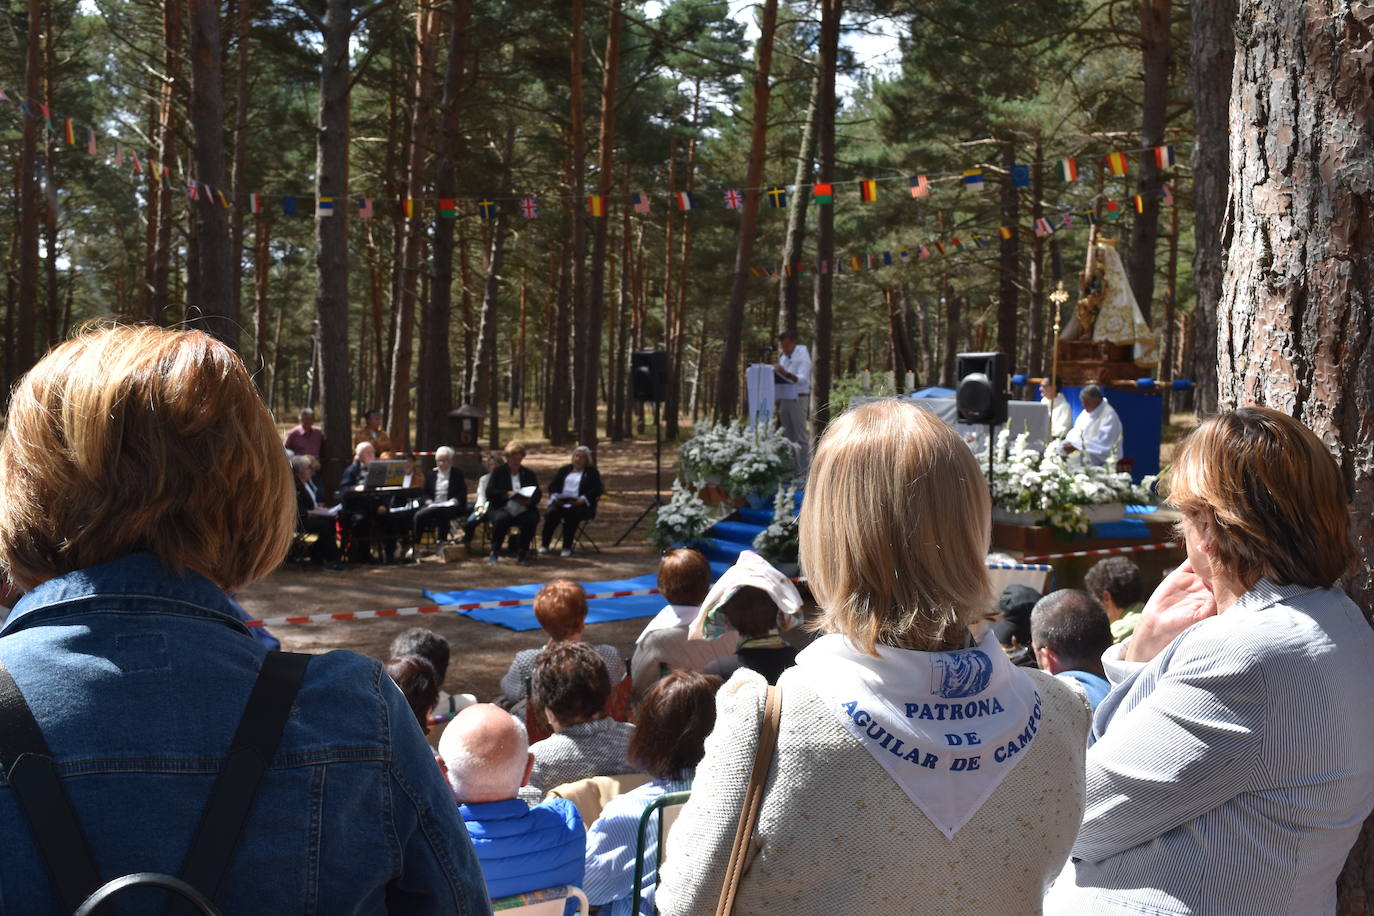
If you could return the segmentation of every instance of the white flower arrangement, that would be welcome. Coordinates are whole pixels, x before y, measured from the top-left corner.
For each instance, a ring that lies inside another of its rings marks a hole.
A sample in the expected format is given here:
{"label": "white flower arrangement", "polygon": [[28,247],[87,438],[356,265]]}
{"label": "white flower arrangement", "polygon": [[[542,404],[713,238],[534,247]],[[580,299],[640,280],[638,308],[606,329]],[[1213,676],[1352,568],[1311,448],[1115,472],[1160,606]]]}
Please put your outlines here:
{"label": "white flower arrangement", "polygon": [[698,427],[695,435],[680,447],[679,456],[681,474],[687,483],[698,486],[713,484],[724,486],[732,499],[758,493],[767,493],[792,478],[794,446],[783,434],[776,422],[751,427],[739,420],[726,424],[705,423]]}
{"label": "white flower arrangement", "polygon": [[659,508],[651,535],[651,541],[659,551],[666,550],[676,544],[688,543],[700,539],[717,520],[709,507],[697,496],[695,488],[688,487],[679,479],[673,482],[672,496],[669,502]]}
{"label": "white flower arrangement", "polygon": [[767,528],[756,536],[752,543],[754,550],[772,563],[795,563],[798,558],[799,519],[796,514],[796,499],[797,487],[793,485],[784,485],[779,487],[775,495],[773,520]]}
{"label": "white flower arrangement", "polygon": [[[1050,443],[1042,453],[1027,447],[1027,435],[1021,434],[1013,442],[1004,430],[998,437],[994,459],[992,490],[993,506],[1012,512],[1032,515],[1041,523],[1069,533],[1088,533],[1091,524],[1083,507],[1115,503],[1146,503],[1150,501],[1155,477],[1146,477],[1139,486],[1134,484],[1129,473],[1086,464],[1069,466],[1057,441]],[[986,467],[986,449],[979,458],[981,466]]]}

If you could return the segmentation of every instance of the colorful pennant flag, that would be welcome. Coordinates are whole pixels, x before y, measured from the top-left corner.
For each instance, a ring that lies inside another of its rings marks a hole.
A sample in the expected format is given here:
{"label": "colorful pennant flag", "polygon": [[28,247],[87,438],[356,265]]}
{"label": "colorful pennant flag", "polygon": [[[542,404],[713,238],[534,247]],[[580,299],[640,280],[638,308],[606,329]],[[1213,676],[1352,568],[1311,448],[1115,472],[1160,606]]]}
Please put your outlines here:
{"label": "colorful pennant flag", "polygon": [[283,214],[287,216],[295,216],[297,213],[297,197],[290,195],[286,195],[281,198],[281,203]]}
{"label": "colorful pennant flag", "polygon": [[955,251],[962,251],[965,247],[959,238],[955,237],[950,240],[951,245]]}
{"label": "colorful pennant flag", "polygon": [[411,198],[404,198],[402,201],[402,209],[404,218],[414,218],[416,211],[415,200]]}
{"label": "colorful pennant flag", "polygon": [[677,192],[677,201],[680,211],[687,211],[699,208],[694,192],[688,191]]}
{"label": "colorful pennant flag", "polygon": [[944,246],[942,242],[938,240],[931,242],[942,257],[946,254]]}
{"label": "colorful pennant flag", "polygon": [[877,195],[877,184],[875,180],[871,179],[860,180],[859,187],[862,201],[867,202],[875,202]]}
{"label": "colorful pennant flag", "polygon": [[486,221],[493,221],[496,211],[496,205],[494,201],[488,199],[484,199],[476,202],[481,218]]}
{"label": "colorful pennant flag", "polygon": [[261,195],[258,193],[249,193],[249,208],[251,213],[258,214],[262,213],[262,204]]}
{"label": "colorful pennant flag", "polygon": [[1059,161],[1058,168],[1059,176],[1063,182],[1072,182],[1077,180],[1079,176],[1078,167],[1074,158],[1064,158]]}
{"label": "colorful pennant flag", "polygon": [[999,234],[1002,240],[1011,240],[1014,236],[1014,232],[1012,228],[1004,225],[999,227]]}
{"label": "colorful pennant flag", "polygon": [[1161,197],[1165,206],[1173,206],[1175,202],[1170,186],[1166,184],[1160,190]]}
{"label": "colorful pennant flag", "polygon": [[984,191],[984,183],[983,176],[981,168],[963,171],[963,182],[965,189],[972,191]]}
{"label": "colorful pennant flag", "polygon": [[457,219],[457,209],[456,200],[451,198],[440,198],[438,201],[438,209],[440,218],[447,219]]}
{"label": "colorful pennant flag", "polygon": [[766,192],[769,199],[770,208],[779,209],[786,208],[787,204],[786,188],[779,186],[772,186]]}
{"label": "colorful pennant flag", "polygon": [[833,186],[829,183],[821,183],[813,186],[813,194],[814,200],[817,205],[833,205],[834,198],[833,193]]}
{"label": "colorful pennant flag", "polygon": [[646,194],[640,193],[636,193],[631,195],[632,209],[636,212],[642,214],[646,214],[650,212],[650,197]]}
{"label": "colorful pennant flag", "polygon": [[882,262],[884,266],[891,266],[893,263],[893,259],[890,251],[884,251],[882,255]]}
{"label": "colorful pennant flag", "polygon": [[72,118],[64,118],[64,128],[66,143],[70,146],[75,146],[76,142],[75,126]]}
{"label": "colorful pennant flag", "polygon": [[329,217],[334,215],[334,199],[331,197],[319,197],[317,200],[317,217]]}
{"label": "colorful pennant flag", "polygon": [[188,200],[193,201],[197,201],[199,198],[199,190],[196,182],[192,179],[188,185],[186,191]]}
{"label": "colorful pennant flag", "polygon": [[751,275],[755,277],[760,277],[764,275],[762,271],[758,267],[751,266],[750,269]]}
{"label": "colorful pennant flag", "polygon": [[850,260],[850,265],[851,269],[857,271],[862,269],[862,262],[858,256],[852,256]]}
{"label": "colorful pennant flag", "polygon": [[1072,213],[1066,211],[1060,214],[1060,228],[1070,228],[1074,225]]}
{"label": "colorful pennant flag", "polygon": [[1143,196],[1139,194],[1135,194],[1132,198],[1132,202],[1136,213],[1139,214],[1143,213],[1144,207],[1144,200]]}
{"label": "colorful pennant flag", "polygon": [[143,174],[144,171],[136,152],[131,150],[130,153],[133,169],[138,174]]}
{"label": "colorful pennant flag", "polygon": [[1119,219],[1123,212],[1120,205],[1114,200],[1108,200],[1105,205],[1106,219],[1113,220]]}
{"label": "colorful pennant flag", "polygon": [[974,233],[973,240],[977,248],[982,248],[987,246],[989,240],[984,236]]}
{"label": "colorful pennant flag", "polygon": [[222,190],[218,190],[216,191],[221,207],[224,209],[231,209],[231,202]]}
{"label": "colorful pennant flag", "polygon": [[46,123],[46,126],[49,131],[53,131],[54,129],[52,121],[50,107],[44,103],[39,103],[39,107],[41,111],[43,119]]}
{"label": "colorful pennant flag", "polygon": [[588,211],[591,216],[598,218],[606,216],[605,201],[603,195],[588,195],[587,201]]}
{"label": "colorful pennant flag", "polygon": [[0,88],[0,101],[10,101],[10,99],[3,89],[4,88]]}
{"label": "colorful pennant flag", "polygon": [[911,253],[909,249],[904,248],[900,250],[899,255],[900,259],[904,262],[910,262]]}
{"label": "colorful pennant flag", "polygon": [[741,208],[743,203],[743,196],[739,190],[735,189],[729,189],[724,192],[723,198],[726,209],[731,210],[737,210]]}
{"label": "colorful pennant flag", "polygon": [[1109,171],[1112,175],[1121,176],[1128,174],[1128,160],[1127,155],[1123,152],[1111,152],[1106,158]]}
{"label": "colorful pennant flag", "polygon": [[1018,164],[1012,166],[1011,175],[1011,181],[1014,188],[1029,188],[1031,181],[1031,170],[1029,165]]}
{"label": "colorful pennant flag", "polygon": [[1034,223],[1034,232],[1037,237],[1046,237],[1053,234],[1054,230],[1047,219],[1042,217],[1036,219]]}
{"label": "colorful pennant flag", "polygon": [[358,212],[359,219],[373,219],[375,214],[373,198],[369,197],[362,197],[357,200]]}
{"label": "colorful pennant flag", "polygon": [[539,211],[537,199],[533,197],[521,198],[520,207],[523,216],[528,220],[539,218]]}
{"label": "colorful pennant flag", "polygon": [[910,177],[910,193],[912,198],[922,198],[930,195],[930,188],[927,175],[918,175]]}
{"label": "colorful pennant flag", "polygon": [[1156,165],[1161,169],[1173,167],[1175,164],[1175,155],[1173,145],[1162,145],[1154,148],[1153,152]]}
{"label": "colorful pennant flag", "polygon": [[929,258],[931,255],[928,247],[924,244],[920,244],[918,247],[918,251],[917,256],[918,260],[923,260]]}

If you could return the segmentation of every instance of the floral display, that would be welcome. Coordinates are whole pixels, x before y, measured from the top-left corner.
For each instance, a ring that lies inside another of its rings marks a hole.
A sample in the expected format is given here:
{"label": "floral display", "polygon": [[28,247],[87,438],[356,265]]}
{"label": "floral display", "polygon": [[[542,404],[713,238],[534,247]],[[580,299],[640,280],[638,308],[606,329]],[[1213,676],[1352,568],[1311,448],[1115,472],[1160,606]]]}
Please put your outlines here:
{"label": "floral display", "polygon": [[[1057,441],[1049,444],[1043,452],[1027,447],[1025,433],[1013,440],[1004,432],[998,437],[993,468],[992,495],[994,508],[1027,516],[1033,521],[1070,533],[1088,533],[1091,526],[1088,507],[1119,503],[1145,503],[1150,501],[1154,477],[1147,477],[1137,486],[1132,480],[1130,474],[1066,459]],[[985,449],[979,460],[986,473],[986,453]]]}
{"label": "floral display", "polygon": [[774,499],[773,520],[768,527],[754,538],[752,545],[756,552],[775,565],[782,563],[795,563],[798,558],[799,519],[796,514],[796,499],[797,487],[793,485],[784,485],[779,487]]}
{"label": "floral display", "polygon": [[741,420],[725,424],[704,423],[697,428],[695,435],[680,447],[679,456],[681,475],[688,483],[697,486],[722,485],[732,498],[743,498],[753,494],[770,494],[778,486],[791,480],[793,472],[793,444],[786,439],[776,422],[750,427]]}
{"label": "floral display", "polygon": [[680,478],[673,482],[672,496],[668,503],[659,508],[651,536],[652,543],[662,552],[677,544],[690,543],[701,538],[717,519],[711,510],[697,495],[695,488],[684,485]]}

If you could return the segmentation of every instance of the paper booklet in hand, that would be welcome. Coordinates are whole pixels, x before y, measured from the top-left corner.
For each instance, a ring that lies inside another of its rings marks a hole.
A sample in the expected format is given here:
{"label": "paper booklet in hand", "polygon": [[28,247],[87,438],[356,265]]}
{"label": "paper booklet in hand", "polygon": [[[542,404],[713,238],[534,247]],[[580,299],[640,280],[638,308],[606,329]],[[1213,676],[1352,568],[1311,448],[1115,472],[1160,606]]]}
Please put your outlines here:
{"label": "paper booklet in hand", "polygon": [[517,495],[526,498],[533,498],[537,490],[537,486],[530,486],[520,487],[515,491]]}

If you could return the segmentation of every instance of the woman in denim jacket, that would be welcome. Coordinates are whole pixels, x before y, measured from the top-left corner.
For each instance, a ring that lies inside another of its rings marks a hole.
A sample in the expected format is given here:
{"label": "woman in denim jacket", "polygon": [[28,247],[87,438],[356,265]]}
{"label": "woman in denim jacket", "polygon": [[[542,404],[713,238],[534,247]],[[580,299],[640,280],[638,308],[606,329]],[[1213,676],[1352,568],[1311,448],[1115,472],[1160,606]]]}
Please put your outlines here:
{"label": "woman in denim jacket", "polygon": [[[178,874],[267,650],[252,638],[227,593],[263,577],[283,559],[295,522],[291,477],[273,423],[237,355],[202,332],[126,327],[87,332],[55,348],[16,386],[0,455],[0,566],[26,592],[0,631],[0,654],[40,727],[104,881],[136,871]],[[340,650],[313,657],[215,903],[226,913],[488,913],[490,906],[472,848],[413,715],[377,662]],[[54,890],[7,779],[0,787],[0,913],[48,913],[58,909]],[[162,912],[168,899],[163,892],[140,890],[125,896],[124,912]]]}

